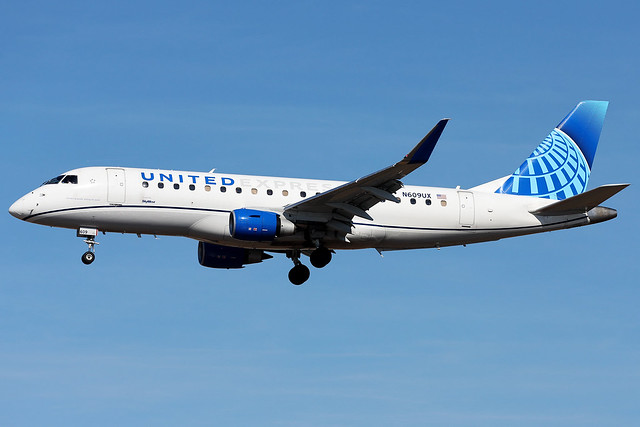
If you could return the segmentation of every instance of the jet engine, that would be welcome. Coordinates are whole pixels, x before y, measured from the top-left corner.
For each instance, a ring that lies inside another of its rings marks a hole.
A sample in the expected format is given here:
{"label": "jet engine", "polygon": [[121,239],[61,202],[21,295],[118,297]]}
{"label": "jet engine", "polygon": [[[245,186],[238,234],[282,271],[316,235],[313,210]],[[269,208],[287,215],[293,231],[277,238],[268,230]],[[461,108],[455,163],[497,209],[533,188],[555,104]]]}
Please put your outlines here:
{"label": "jet engine", "polygon": [[295,231],[295,225],[288,220],[273,212],[264,211],[249,209],[238,209],[230,212],[229,224],[229,228],[231,236],[239,240],[252,241],[272,241],[278,236],[292,235]]}
{"label": "jet engine", "polygon": [[198,261],[203,266],[213,268],[222,268],[231,269],[242,268],[247,264],[259,263],[266,259],[273,257],[261,250],[255,249],[248,249],[225,246],[202,242],[198,243]]}

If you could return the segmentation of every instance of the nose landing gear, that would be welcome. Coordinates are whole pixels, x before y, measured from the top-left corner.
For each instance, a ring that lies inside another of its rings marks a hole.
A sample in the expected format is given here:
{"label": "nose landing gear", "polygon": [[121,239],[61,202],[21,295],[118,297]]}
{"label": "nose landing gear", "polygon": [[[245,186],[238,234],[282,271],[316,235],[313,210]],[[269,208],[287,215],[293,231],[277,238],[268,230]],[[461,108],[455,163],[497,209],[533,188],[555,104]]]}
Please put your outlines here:
{"label": "nose landing gear", "polygon": [[94,240],[98,233],[98,230],[94,228],[79,228],[77,232],[77,237],[85,237],[84,241],[89,247],[88,251],[84,253],[81,257],[82,262],[86,265],[91,264],[95,259],[95,245],[100,244]]}

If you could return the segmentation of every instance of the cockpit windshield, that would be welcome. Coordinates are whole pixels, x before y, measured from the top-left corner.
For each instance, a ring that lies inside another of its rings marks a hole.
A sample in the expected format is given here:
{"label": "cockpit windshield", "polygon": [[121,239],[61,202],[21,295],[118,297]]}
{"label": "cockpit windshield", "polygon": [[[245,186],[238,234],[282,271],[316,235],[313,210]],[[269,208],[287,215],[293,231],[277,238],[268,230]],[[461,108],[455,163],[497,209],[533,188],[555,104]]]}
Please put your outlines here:
{"label": "cockpit windshield", "polygon": [[58,184],[64,177],[64,175],[60,175],[45,182],[41,185]]}
{"label": "cockpit windshield", "polygon": [[78,183],[78,179],[77,175],[60,175],[45,182],[41,185],[59,184],[57,183],[70,184],[76,184]]}

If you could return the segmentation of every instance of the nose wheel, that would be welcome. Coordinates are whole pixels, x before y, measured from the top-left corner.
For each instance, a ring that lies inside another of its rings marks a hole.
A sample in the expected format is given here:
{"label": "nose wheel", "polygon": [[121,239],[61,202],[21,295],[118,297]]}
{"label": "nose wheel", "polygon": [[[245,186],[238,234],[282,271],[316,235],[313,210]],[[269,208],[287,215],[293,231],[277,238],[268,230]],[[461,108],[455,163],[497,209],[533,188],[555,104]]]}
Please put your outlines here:
{"label": "nose wheel", "polygon": [[90,251],[86,251],[82,256],[81,259],[84,264],[87,265],[91,264],[95,259],[95,253]]}

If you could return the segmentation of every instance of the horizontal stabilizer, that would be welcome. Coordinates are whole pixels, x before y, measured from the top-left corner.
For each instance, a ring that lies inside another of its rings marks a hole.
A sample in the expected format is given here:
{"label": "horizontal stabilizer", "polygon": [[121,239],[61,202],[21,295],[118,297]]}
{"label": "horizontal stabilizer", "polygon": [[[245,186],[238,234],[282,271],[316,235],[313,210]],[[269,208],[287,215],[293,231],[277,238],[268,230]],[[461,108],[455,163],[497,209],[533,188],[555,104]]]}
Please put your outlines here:
{"label": "horizontal stabilizer", "polygon": [[554,203],[531,212],[531,214],[549,216],[568,215],[588,212],[631,184],[608,184],[563,200]]}

